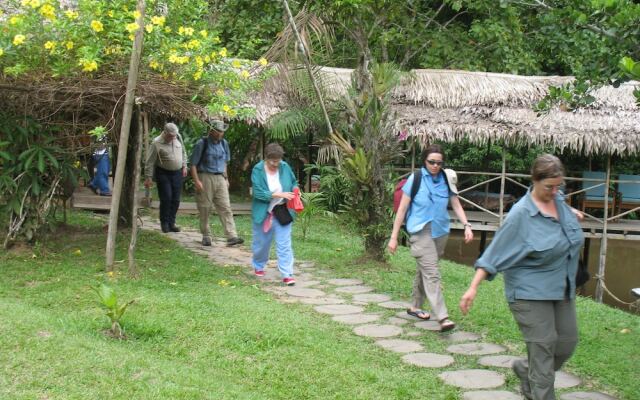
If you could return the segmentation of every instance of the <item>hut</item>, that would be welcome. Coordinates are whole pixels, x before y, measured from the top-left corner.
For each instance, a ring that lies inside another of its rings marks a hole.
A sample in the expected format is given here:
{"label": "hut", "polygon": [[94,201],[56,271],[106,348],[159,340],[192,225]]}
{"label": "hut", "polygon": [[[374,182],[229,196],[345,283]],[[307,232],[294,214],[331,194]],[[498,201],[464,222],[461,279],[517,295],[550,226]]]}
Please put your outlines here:
{"label": "hut", "polygon": [[[605,288],[604,281],[607,244],[607,237],[640,240],[640,227],[626,226],[621,234],[611,223],[621,216],[640,209],[636,207],[618,215],[608,215],[607,202],[611,177],[611,156],[629,157],[637,155],[640,150],[640,113],[633,92],[640,82],[627,82],[616,88],[609,86],[600,87],[589,94],[596,99],[586,106],[572,110],[562,106],[553,108],[545,113],[534,112],[534,105],[545,97],[551,88],[566,85],[574,81],[573,77],[551,76],[523,76],[493,73],[447,70],[413,70],[393,92],[393,107],[397,114],[396,128],[423,144],[436,140],[453,143],[464,138],[477,145],[501,140],[508,145],[550,145],[560,152],[569,151],[586,156],[603,155],[608,159],[605,178],[596,182],[595,186],[604,186],[603,206],[604,218],[597,218],[587,213],[592,225],[585,227],[588,238],[599,238],[601,242],[596,297],[600,302]],[[258,123],[264,123],[272,116],[288,107],[281,82],[282,76],[274,76],[253,99]],[[345,95],[351,82],[352,69],[317,67],[317,73],[328,92],[328,98]],[[464,198],[465,189],[461,191],[461,200],[472,204],[498,220],[487,230],[496,230],[504,216],[504,188],[507,180],[520,185],[514,178],[522,178],[528,175],[508,173],[503,155],[502,172],[489,180],[501,180],[500,203],[498,214],[486,209]],[[572,193],[576,195],[585,192],[589,188]]]}

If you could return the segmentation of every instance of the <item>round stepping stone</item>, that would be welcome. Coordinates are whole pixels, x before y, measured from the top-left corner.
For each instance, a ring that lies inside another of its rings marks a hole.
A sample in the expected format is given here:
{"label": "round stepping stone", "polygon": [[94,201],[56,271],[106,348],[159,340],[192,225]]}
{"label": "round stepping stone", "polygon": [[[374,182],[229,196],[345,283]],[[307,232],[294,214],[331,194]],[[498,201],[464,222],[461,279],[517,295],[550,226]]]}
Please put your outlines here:
{"label": "round stepping stone", "polygon": [[331,318],[335,321],[347,324],[355,325],[358,324],[364,324],[373,322],[378,320],[382,316],[379,314],[349,314],[345,315],[338,315]]}
{"label": "round stepping stone", "polygon": [[326,293],[318,289],[307,288],[299,287],[287,287],[286,293],[292,296],[301,297],[307,297],[312,298],[325,296]]}
{"label": "round stepping stone", "polygon": [[312,268],[315,267],[315,263],[311,261],[302,261],[298,264],[300,268],[304,269],[308,268]]}
{"label": "round stepping stone", "polygon": [[394,317],[390,317],[387,321],[391,324],[401,326],[407,324],[409,321],[399,318]]}
{"label": "round stepping stone", "polygon": [[437,321],[433,320],[426,320],[428,321],[424,321],[416,322],[414,325],[415,327],[431,331],[440,331],[440,325]]}
{"label": "round stepping stone", "polygon": [[384,301],[386,302],[379,303],[377,304],[381,307],[389,309],[404,309],[410,307],[410,304],[406,302],[396,301]]}
{"label": "round stepping stone", "polygon": [[309,286],[314,286],[320,283],[320,281],[314,280],[303,280],[297,279],[296,282],[296,286],[302,288],[311,287]]}
{"label": "round stepping stone", "polygon": [[596,392],[572,392],[568,393],[560,395],[560,400],[617,400],[616,398],[604,393]]}
{"label": "round stepping stone", "polygon": [[374,337],[388,337],[397,336],[402,334],[402,328],[392,325],[386,325],[371,324],[367,325],[361,325],[354,328],[354,333],[359,336]]}
{"label": "round stepping stone", "polygon": [[471,369],[467,370],[448,371],[442,373],[438,376],[447,384],[465,389],[485,389],[498,387],[503,385],[505,381],[503,375],[493,371],[477,369]]}
{"label": "round stepping stone", "polygon": [[353,286],[341,286],[334,290],[337,292],[344,293],[357,294],[370,292],[374,290],[373,288],[365,286],[359,285],[355,285]]}
{"label": "round stepping stone", "polygon": [[513,362],[516,360],[522,359],[522,357],[513,356],[511,355],[499,355],[495,356],[489,356],[481,357],[478,361],[479,365],[487,366],[503,368],[511,368]]}
{"label": "round stepping stone", "polygon": [[316,311],[321,313],[333,315],[339,315],[354,314],[363,312],[365,308],[346,304],[333,304],[331,305],[322,305],[314,307]]}
{"label": "round stepping stone", "polygon": [[370,293],[365,293],[363,294],[357,294],[353,296],[353,300],[355,301],[367,303],[372,303],[385,302],[390,300],[391,298],[390,296],[382,294]]}
{"label": "round stepping stone", "polygon": [[463,393],[463,400],[521,400],[522,396],[519,395],[512,392],[504,391],[471,391]]}
{"label": "round stepping stone", "polygon": [[416,317],[410,315],[405,312],[407,311],[402,311],[397,313],[396,312],[396,317],[397,317],[411,321],[422,321],[422,320]]}
{"label": "round stepping stone", "polygon": [[409,340],[399,339],[383,339],[375,342],[378,345],[389,351],[400,353],[409,353],[421,351],[423,350],[423,346],[418,342]]}
{"label": "round stepping stone", "polygon": [[402,357],[402,360],[406,363],[414,365],[421,367],[432,368],[440,368],[445,367],[452,364],[454,360],[452,356],[432,353],[411,353],[413,354],[408,354]]}
{"label": "round stepping stone", "polygon": [[411,337],[415,337],[423,335],[422,334],[422,332],[414,331],[409,331],[405,333],[405,336]]}
{"label": "round stepping stone", "polygon": [[561,389],[573,387],[578,386],[582,383],[581,379],[574,375],[566,372],[561,371],[557,371],[555,375],[555,379],[554,386],[557,389]]}
{"label": "round stepping stone", "polygon": [[327,282],[330,284],[337,286],[345,286],[360,285],[364,282],[358,279],[329,279]]}
{"label": "round stepping stone", "polygon": [[446,350],[454,354],[473,355],[482,355],[493,354],[502,352],[507,351],[505,347],[496,344],[488,343],[466,343],[462,344],[451,345]]}
{"label": "round stepping stone", "polygon": [[345,299],[334,297],[317,297],[315,298],[299,298],[298,302],[303,304],[316,305],[342,304],[345,303]]}
{"label": "round stepping stone", "polygon": [[474,333],[462,331],[457,331],[443,336],[442,335],[442,339],[449,342],[466,342],[479,340],[480,336]]}

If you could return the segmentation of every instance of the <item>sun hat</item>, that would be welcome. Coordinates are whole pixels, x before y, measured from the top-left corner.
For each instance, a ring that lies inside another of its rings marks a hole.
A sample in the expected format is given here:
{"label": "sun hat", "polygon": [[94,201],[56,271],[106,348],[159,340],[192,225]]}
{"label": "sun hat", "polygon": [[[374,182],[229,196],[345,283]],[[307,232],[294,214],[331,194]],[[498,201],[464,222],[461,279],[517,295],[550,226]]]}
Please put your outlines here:
{"label": "sun hat", "polygon": [[458,181],[457,175],[455,171],[447,168],[448,169],[444,169],[445,177],[447,181],[447,183],[451,192],[455,194],[459,194],[458,193],[457,185]]}
{"label": "sun hat", "polygon": [[228,128],[228,124],[227,124],[220,120],[214,119],[210,120],[209,120],[208,124],[210,128],[220,132],[225,132]]}

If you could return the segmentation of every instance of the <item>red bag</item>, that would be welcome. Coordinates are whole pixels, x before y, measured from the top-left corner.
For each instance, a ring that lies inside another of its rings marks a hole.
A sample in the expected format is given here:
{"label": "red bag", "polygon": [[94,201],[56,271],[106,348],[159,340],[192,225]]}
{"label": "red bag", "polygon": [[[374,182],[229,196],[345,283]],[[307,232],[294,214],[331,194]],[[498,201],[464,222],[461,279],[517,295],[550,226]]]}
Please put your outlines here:
{"label": "red bag", "polygon": [[295,197],[287,202],[287,207],[294,210],[297,213],[301,212],[304,208],[304,206],[301,200],[299,187],[295,187],[293,191]]}

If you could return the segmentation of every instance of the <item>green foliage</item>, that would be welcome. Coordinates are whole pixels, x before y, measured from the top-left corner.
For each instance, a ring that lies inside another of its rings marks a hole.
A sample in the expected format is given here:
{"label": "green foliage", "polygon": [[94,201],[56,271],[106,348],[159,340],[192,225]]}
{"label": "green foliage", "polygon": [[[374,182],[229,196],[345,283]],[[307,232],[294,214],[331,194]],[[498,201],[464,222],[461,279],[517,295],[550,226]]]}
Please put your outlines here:
{"label": "green foliage", "polygon": [[5,248],[13,239],[21,237],[29,241],[34,241],[49,228],[55,209],[58,205],[57,197],[69,198],[80,174],[75,156],[71,150],[60,146],[53,133],[45,131],[43,127],[34,121],[27,119],[20,119],[0,114],[0,130],[3,134],[3,140],[0,144],[0,214],[8,216],[8,231],[4,244]]}
{"label": "green foliage", "polygon": [[347,201],[347,193],[351,192],[351,182],[336,166],[317,164],[310,164],[305,167],[305,172],[309,174],[316,173],[319,180],[319,191],[323,193],[324,201],[327,207],[328,211],[336,213],[342,210]]}
{"label": "green foliage", "polygon": [[[628,57],[624,57],[619,61],[619,66],[623,74],[624,74],[629,78],[640,82],[640,62],[636,62]],[[633,93],[636,98],[636,102],[639,107],[640,105],[640,87],[636,87]]]}
{"label": "green foliage", "polygon": [[193,101],[207,104],[212,114],[245,117],[251,115],[252,110],[244,106],[244,94],[260,84],[260,74],[252,76],[250,70],[268,64],[263,58],[257,62],[230,58],[216,30],[212,30],[207,18],[208,2],[203,0],[147,1],[144,19],[140,18],[135,0],[80,0],[74,8],[62,9],[58,1],[26,0],[10,0],[7,9],[11,13],[0,17],[6,21],[0,31],[0,76],[23,77],[96,77],[106,75],[126,75],[135,35],[139,29],[144,29],[144,47],[139,74],[146,78],[153,76],[166,80],[191,84],[194,90]]}
{"label": "green foliage", "polygon": [[118,300],[116,292],[109,286],[103,283],[98,286],[92,288],[97,295],[101,306],[106,310],[106,314],[109,318],[111,323],[110,333],[117,338],[124,338],[124,332],[120,323],[123,316],[129,305],[135,302],[135,299],[123,304],[118,304]]}
{"label": "green foliage", "polygon": [[327,209],[325,195],[321,192],[301,192],[301,199],[304,205],[304,209],[299,213],[296,221],[298,226],[300,226],[302,231],[302,239],[306,240],[308,231],[316,218],[321,215],[328,217],[333,217],[336,215]]}

